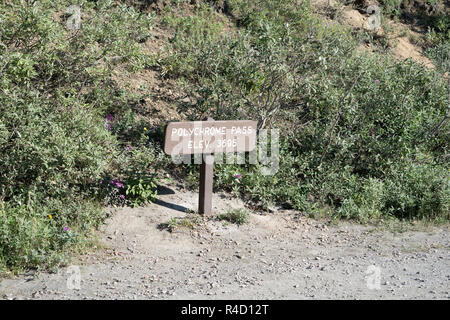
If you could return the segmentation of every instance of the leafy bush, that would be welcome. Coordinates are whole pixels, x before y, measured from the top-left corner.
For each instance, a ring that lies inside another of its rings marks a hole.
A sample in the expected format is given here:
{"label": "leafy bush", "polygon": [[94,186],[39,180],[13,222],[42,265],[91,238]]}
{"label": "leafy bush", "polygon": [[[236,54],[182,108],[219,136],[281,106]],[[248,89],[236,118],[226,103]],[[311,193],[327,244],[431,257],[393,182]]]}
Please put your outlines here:
{"label": "leafy bush", "polygon": [[403,0],[381,0],[380,3],[382,5],[384,13],[386,14],[396,16],[400,16],[401,14],[401,7]]}
{"label": "leafy bush", "polygon": [[8,201],[14,201],[20,204],[33,199],[38,201],[47,196],[60,198],[73,188],[77,188],[81,191],[85,185],[99,178],[109,165],[116,153],[114,148],[115,144],[113,137],[105,130],[102,122],[94,116],[90,110],[83,106],[78,105],[74,99],[66,99],[58,105],[52,105],[36,92],[25,92],[17,90],[14,95],[0,95],[0,113],[2,114],[3,134],[4,139],[0,147],[2,151],[0,166],[0,199]]}
{"label": "leafy bush", "polygon": [[69,249],[77,248],[81,249],[87,244],[85,240],[90,238],[90,232],[99,225],[105,216],[103,210],[91,202],[83,201],[74,197],[69,197],[63,200],[54,199],[45,204],[40,203],[32,206],[10,204],[6,202],[1,203],[0,210],[0,273],[6,273],[11,270],[18,271],[28,268],[54,268],[67,262]]}
{"label": "leafy bush", "polygon": [[131,202],[133,206],[138,206],[155,200],[157,194],[156,187],[157,187],[156,182],[157,181],[155,175],[149,176],[141,175],[139,174],[134,177],[130,176],[126,182],[127,186],[125,193],[127,200]]}
{"label": "leafy bush", "polygon": [[[216,166],[216,187],[227,189],[259,202],[264,207],[277,201],[309,213],[315,212],[319,206],[331,206],[333,215],[364,220],[394,215],[399,218],[426,218],[447,217],[449,192],[445,184],[448,168],[447,84],[436,72],[425,69],[411,61],[397,62],[387,57],[365,54],[355,50],[358,44],[342,26],[323,22],[312,15],[306,2],[285,1],[283,6],[272,0],[249,2],[235,0],[232,12],[240,28],[236,33],[223,35],[219,29],[213,34],[203,30],[205,23],[191,23],[187,31],[182,20],[176,24],[177,34],[170,48],[170,55],[160,61],[166,76],[178,78],[197,103],[193,106],[180,103],[180,112],[192,119],[200,119],[208,115],[218,119],[257,119],[260,127],[281,129],[280,169],[274,176],[263,176],[258,166],[240,166],[226,165]],[[417,183],[415,174],[404,176],[405,172],[418,170],[429,179],[419,181],[424,192],[419,192],[411,187]],[[390,186],[399,191],[393,194],[386,194]],[[236,181],[235,172],[241,173],[242,178]],[[203,13],[196,19],[205,20]],[[431,197],[436,190],[440,196]]]}
{"label": "leafy bush", "polygon": [[386,182],[385,189],[384,209],[392,215],[402,217],[400,218],[435,219],[446,222],[450,217],[450,190],[448,168],[427,163],[408,161],[407,163],[396,164],[392,174]]}
{"label": "leafy bush", "polygon": [[435,65],[441,73],[443,73],[450,72],[450,40],[443,42],[436,46],[436,47],[428,49],[426,52],[428,56],[432,59]]}
{"label": "leafy bush", "polygon": [[[105,0],[95,1],[74,1],[58,0],[28,1],[1,1],[0,9],[0,200],[2,204],[0,243],[0,268],[18,270],[31,267],[56,265],[68,248],[83,240],[104,216],[98,206],[99,197],[104,195],[99,182],[107,176],[123,176],[123,163],[139,165],[146,161],[146,168],[153,158],[142,160],[143,154],[149,154],[150,143],[134,157],[122,147],[129,144],[135,140],[117,141],[124,137],[119,133],[114,137],[108,114],[122,115],[124,109],[128,109],[131,96],[113,80],[113,70],[118,67],[136,71],[152,63],[152,59],[140,50],[140,43],[148,39],[152,18],[120,3]],[[70,5],[77,5],[81,10],[81,29],[67,28],[68,17],[66,11]],[[68,232],[62,230],[65,226],[69,227]],[[53,220],[47,217],[52,212]]]}

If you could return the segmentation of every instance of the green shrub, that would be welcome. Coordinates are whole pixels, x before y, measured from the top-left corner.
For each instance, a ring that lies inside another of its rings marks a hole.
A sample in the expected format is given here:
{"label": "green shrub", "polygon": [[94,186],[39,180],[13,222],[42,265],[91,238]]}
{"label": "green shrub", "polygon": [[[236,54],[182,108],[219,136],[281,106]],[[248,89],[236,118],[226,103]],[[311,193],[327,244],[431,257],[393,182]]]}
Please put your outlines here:
{"label": "green shrub", "polygon": [[[0,49],[2,77],[0,100],[1,104],[0,147],[1,152],[0,199],[9,200],[17,196],[24,198],[39,194],[57,196],[74,187],[81,188],[95,181],[111,167],[111,162],[117,155],[116,144],[102,118],[105,112],[123,109],[126,104],[126,93],[111,81],[112,69],[120,63],[134,67],[146,57],[139,52],[139,41],[149,36],[148,29],[151,19],[125,6],[106,1],[79,1],[75,2],[59,0],[34,2],[26,1],[5,2],[0,5],[0,36],[1,44]],[[66,22],[62,14],[68,6],[74,4],[80,6],[82,11],[82,27],[78,30],[66,29]]]}
{"label": "green shrub", "polygon": [[102,121],[93,115],[89,109],[72,99],[67,99],[56,106],[51,104],[35,92],[25,92],[16,90],[15,94],[10,96],[0,95],[0,111],[2,118],[4,139],[0,146],[2,152],[0,166],[0,199],[8,201],[15,201],[20,204],[31,199],[39,200],[45,197],[63,198],[67,192],[75,188],[81,191],[85,185],[100,178],[116,155],[114,139],[105,129]]}
{"label": "green shrub", "polygon": [[6,273],[10,271],[18,272],[29,268],[53,268],[68,262],[69,249],[81,249],[86,243],[85,239],[90,238],[91,229],[98,227],[100,222],[104,220],[104,212],[96,205],[79,198],[69,197],[63,200],[51,200],[44,204],[40,203],[33,206],[18,205],[11,205],[7,202],[2,203],[0,207],[0,273]]}
{"label": "green shrub", "polygon": [[397,16],[397,17],[401,15],[401,7],[403,0],[381,0],[380,3],[382,6],[383,13],[387,15]]}
{"label": "green shrub", "polygon": [[436,46],[436,47],[428,49],[426,53],[433,61],[435,65],[441,73],[443,73],[450,72],[450,40],[443,42]]}
{"label": "green shrub", "polygon": [[[160,61],[167,76],[179,79],[196,102],[195,106],[180,103],[179,110],[190,119],[203,119],[207,114],[216,119],[257,119],[260,127],[281,129],[279,171],[273,176],[263,176],[258,165],[216,165],[215,176],[216,188],[224,188],[258,202],[266,209],[272,202],[279,202],[308,213],[315,213],[320,206],[331,206],[333,214],[340,217],[365,220],[394,215],[399,218],[426,218],[424,207],[429,211],[428,217],[447,217],[446,197],[450,197],[448,188],[438,187],[438,173],[444,174],[448,167],[448,85],[439,74],[422,67],[410,60],[399,62],[383,56],[365,54],[356,50],[358,43],[343,27],[322,21],[311,14],[307,2],[285,1],[281,7],[276,1],[267,0],[254,2],[233,1],[233,12],[240,30],[226,35],[204,32],[204,23],[191,24],[188,32],[183,29],[183,20],[176,26],[178,31],[170,49],[170,56]],[[416,181],[413,175],[401,180],[401,172],[419,167],[430,180],[420,182],[426,191],[419,193],[411,187]],[[386,191],[392,184],[400,191],[390,196],[399,199],[388,198]],[[433,190],[439,190],[440,196],[430,199]],[[409,197],[414,204],[408,205],[404,197]],[[242,175],[240,179],[235,178],[236,173]]]}
{"label": "green shrub", "polygon": [[447,222],[450,217],[450,180],[448,168],[441,166],[437,166],[430,163],[416,163],[408,160],[408,162],[396,164],[395,169],[386,181],[385,186],[384,210],[392,215],[406,219],[416,219],[437,220]]}
{"label": "green shrub", "polygon": [[249,212],[244,209],[232,209],[234,210],[230,210],[225,213],[218,216],[219,220],[224,220],[235,224],[240,225],[248,223],[249,219]]}
{"label": "green shrub", "polygon": [[129,177],[126,181],[126,189],[125,193],[127,201],[131,202],[132,206],[139,206],[144,204],[155,200],[157,193],[156,188],[157,188],[155,175],[149,176],[139,174]]}
{"label": "green shrub", "polygon": [[[104,217],[98,206],[109,200],[100,183],[107,176],[123,177],[125,162],[128,170],[147,168],[153,159],[152,143],[140,143],[133,154],[122,148],[135,142],[136,135],[128,136],[119,131],[113,132],[109,114],[115,114],[119,118],[138,97],[130,94],[113,80],[113,71],[120,66],[133,72],[152,64],[152,58],[141,52],[141,43],[149,37],[152,18],[120,3],[106,0],[94,1],[77,0],[37,1],[1,1],[0,6],[0,198],[2,205],[0,223],[0,268],[15,270],[39,266],[50,267],[63,262],[69,248],[80,246]],[[81,28],[76,30],[68,28],[66,10],[71,4],[81,7]],[[116,187],[116,199],[126,192]],[[53,219],[47,218],[52,213]],[[69,231],[62,230],[67,226]]]}

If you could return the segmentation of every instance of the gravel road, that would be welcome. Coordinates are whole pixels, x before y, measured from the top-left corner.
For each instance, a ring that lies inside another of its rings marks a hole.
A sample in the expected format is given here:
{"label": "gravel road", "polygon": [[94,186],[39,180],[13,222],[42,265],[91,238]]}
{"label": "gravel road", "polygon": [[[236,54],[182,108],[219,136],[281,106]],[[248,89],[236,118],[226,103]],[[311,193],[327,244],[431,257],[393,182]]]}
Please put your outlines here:
{"label": "gravel road", "polygon": [[[28,273],[13,279],[3,279],[0,283],[0,299],[292,299],[450,299],[449,234],[448,226],[435,227],[395,234],[387,230],[345,222],[331,224],[301,216],[295,211],[281,210],[265,215],[252,213],[248,225],[238,226],[207,218],[193,229],[179,228],[172,233],[157,226],[173,218],[191,215],[183,209],[196,209],[198,195],[176,186],[170,186],[174,193],[159,195],[159,201],[144,208],[122,208],[115,210],[100,232],[102,246],[90,254],[72,259],[72,264],[54,273]],[[243,202],[223,194],[215,194],[213,200],[216,212],[222,213],[229,208],[243,208]]]}

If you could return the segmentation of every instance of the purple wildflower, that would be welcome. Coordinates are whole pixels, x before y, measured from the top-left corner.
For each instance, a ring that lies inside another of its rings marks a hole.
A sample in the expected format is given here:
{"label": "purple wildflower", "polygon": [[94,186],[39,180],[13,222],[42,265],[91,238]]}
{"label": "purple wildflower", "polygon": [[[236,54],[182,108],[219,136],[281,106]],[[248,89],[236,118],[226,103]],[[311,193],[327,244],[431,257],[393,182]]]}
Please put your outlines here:
{"label": "purple wildflower", "polygon": [[123,201],[125,199],[125,195],[121,195],[120,197]]}
{"label": "purple wildflower", "polygon": [[113,184],[120,188],[121,187],[123,187],[123,183],[119,182],[121,181],[117,179],[112,179],[111,182],[111,184]]}
{"label": "purple wildflower", "polygon": [[236,173],[235,178],[239,179],[243,176],[241,174],[237,174]]}
{"label": "purple wildflower", "polygon": [[113,119],[113,115],[112,114],[108,114],[107,117],[107,121],[112,121]]}
{"label": "purple wildflower", "polygon": [[130,150],[131,152],[132,148],[131,146],[130,146],[128,146],[128,150]]}
{"label": "purple wildflower", "polygon": [[67,227],[66,225],[63,229],[64,231],[68,231],[69,229],[68,225]]}
{"label": "purple wildflower", "polygon": [[377,79],[374,81],[377,83],[379,83],[379,80]]}

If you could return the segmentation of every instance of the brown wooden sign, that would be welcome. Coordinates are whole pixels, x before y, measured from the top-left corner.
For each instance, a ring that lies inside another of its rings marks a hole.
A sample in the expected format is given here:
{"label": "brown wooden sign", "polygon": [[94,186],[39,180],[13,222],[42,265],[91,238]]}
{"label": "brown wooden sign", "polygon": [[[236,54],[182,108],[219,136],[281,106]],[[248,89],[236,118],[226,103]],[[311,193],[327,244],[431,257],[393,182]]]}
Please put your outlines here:
{"label": "brown wooden sign", "polygon": [[202,121],[180,122],[172,122],[167,125],[166,129],[164,147],[164,152],[171,155],[182,154],[192,154],[201,153],[206,154],[220,152],[244,152],[251,151],[255,148],[256,142],[256,122],[247,120],[238,120],[234,121]]}
{"label": "brown wooden sign", "polygon": [[209,215],[212,211],[213,171],[214,158],[213,153],[220,152],[243,152],[252,151],[256,145],[256,122],[248,120],[224,121],[214,121],[211,117],[204,121],[180,122],[172,122],[167,125],[165,133],[164,150],[166,154],[173,155],[196,154],[203,154],[203,160],[200,169],[199,202],[199,213]]}

